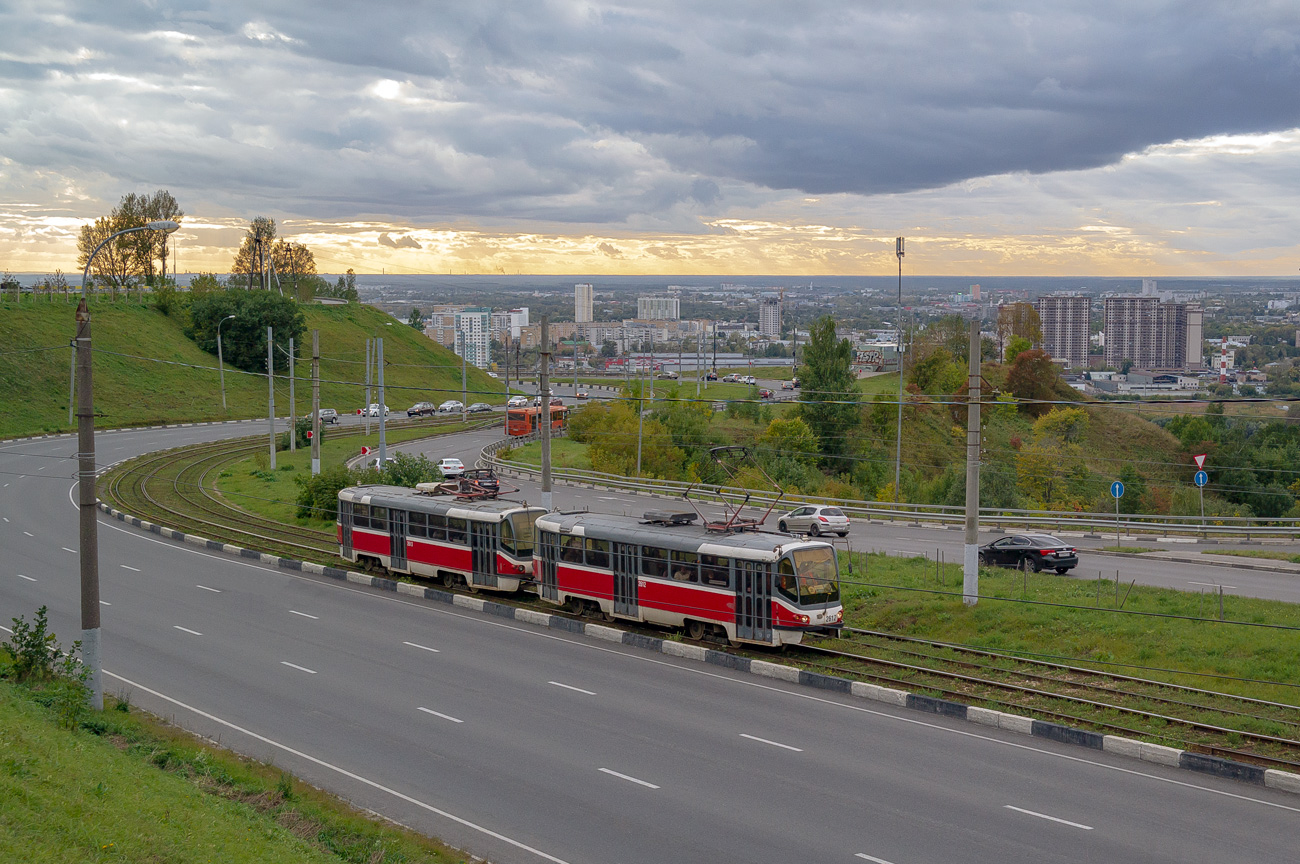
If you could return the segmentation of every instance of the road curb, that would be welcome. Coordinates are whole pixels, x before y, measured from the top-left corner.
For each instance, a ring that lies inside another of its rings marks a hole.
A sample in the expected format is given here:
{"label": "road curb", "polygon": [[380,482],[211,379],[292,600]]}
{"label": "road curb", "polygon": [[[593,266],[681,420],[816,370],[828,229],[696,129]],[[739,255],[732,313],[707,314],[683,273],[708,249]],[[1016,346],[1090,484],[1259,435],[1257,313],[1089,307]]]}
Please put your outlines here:
{"label": "road curb", "polygon": [[596,624],[434,588],[268,554],[211,540],[152,523],[118,510],[98,500],[99,509],[115,519],[153,533],[197,547],[274,566],[392,592],[516,621],[683,659],[687,659],[787,683],[836,693],[909,710],[963,720],[976,724],[1158,764],[1300,795],[1300,774],[1277,770],[1123,737],[1104,734],[986,708],[755,659],[697,645]]}

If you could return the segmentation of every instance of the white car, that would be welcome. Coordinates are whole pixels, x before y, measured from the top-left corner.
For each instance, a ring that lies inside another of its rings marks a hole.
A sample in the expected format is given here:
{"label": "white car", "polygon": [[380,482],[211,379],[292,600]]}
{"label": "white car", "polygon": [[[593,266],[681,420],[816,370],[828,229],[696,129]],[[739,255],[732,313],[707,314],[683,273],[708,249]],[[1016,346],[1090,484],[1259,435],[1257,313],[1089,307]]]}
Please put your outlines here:
{"label": "white car", "polygon": [[438,461],[437,466],[445,478],[449,479],[459,477],[463,474],[465,469],[463,463],[460,459],[452,457],[446,457]]}
{"label": "white car", "polygon": [[790,533],[805,533],[815,536],[834,533],[842,537],[846,536],[849,530],[849,519],[839,508],[823,505],[806,505],[795,509],[780,517],[778,521],[778,530]]}
{"label": "white car", "polygon": [[459,412],[464,409],[464,404],[457,400],[446,400],[438,406],[438,413],[450,413]]}
{"label": "white car", "polygon": [[741,379],[743,384],[753,385],[757,384],[755,376],[750,375],[746,375]]}
{"label": "white car", "polygon": [[512,397],[508,401],[507,406],[512,408],[519,407],[527,407],[529,404],[529,400],[526,396],[517,395]]}
{"label": "white car", "polygon": [[[371,417],[378,417],[380,414],[380,407],[378,403],[371,403],[368,408],[368,415]],[[383,408],[383,412],[384,416],[388,416],[390,410],[388,406],[384,405]]]}

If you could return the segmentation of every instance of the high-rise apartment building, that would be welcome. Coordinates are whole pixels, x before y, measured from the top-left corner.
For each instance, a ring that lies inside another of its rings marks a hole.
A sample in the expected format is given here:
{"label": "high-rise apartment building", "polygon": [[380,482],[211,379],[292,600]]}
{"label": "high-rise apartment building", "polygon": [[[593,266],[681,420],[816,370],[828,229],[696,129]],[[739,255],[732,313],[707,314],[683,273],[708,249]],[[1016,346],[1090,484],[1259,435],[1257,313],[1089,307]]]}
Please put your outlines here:
{"label": "high-rise apartment building", "polygon": [[490,363],[490,339],[492,310],[487,307],[470,307],[455,313],[455,353],[465,359],[466,363],[481,368],[487,368]]}
{"label": "high-rise apartment building", "polygon": [[1200,308],[1183,303],[1162,303],[1156,295],[1105,298],[1105,363],[1117,367],[1129,359],[1138,367],[1151,368],[1180,369],[1201,365],[1201,334],[1202,312]]}
{"label": "high-rise apartment building", "polygon": [[1082,368],[1087,367],[1090,331],[1090,298],[1086,296],[1070,295],[1048,295],[1038,298],[1036,304],[1042,335],[1042,348],[1055,358],[1065,360],[1068,368]]}
{"label": "high-rise apartment building", "polygon": [[651,297],[638,297],[638,309],[637,318],[648,320],[678,320],[680,316],[680,300],[676,297],[651,296]]}
{"label": "high-rise apartment building", "polygon": [[759,301],[759,331],[760,335],[779,339],[781,335],[782,317],[782,298],[780,294],[764,294]]}
{"label": "high-rise apartment building", "polygon": [[594,286],[588,283],[575,284],[575,323],[591,322],[594,320],[593,311],[593,296]]}

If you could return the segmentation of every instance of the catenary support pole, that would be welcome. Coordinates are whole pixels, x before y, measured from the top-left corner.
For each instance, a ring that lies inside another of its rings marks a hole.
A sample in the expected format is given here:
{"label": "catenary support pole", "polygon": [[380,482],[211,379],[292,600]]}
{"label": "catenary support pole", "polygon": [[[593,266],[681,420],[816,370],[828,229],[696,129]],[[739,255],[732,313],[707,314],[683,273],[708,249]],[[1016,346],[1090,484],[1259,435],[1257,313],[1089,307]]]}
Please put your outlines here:
{"label": "catenary support pole", "polygon": [[313,476],[320,474],[320,446],[321,432],[320,409],[320,396],[319,391],[320,377],[319,366],[320,362],[319,329],[313,329],[312,334],[312,430],[311,453],[311,472]]}
{"label": "catenary support pole", "polygon": [[273,336],[273,327],[267,326],[267,335],[268,389],[268,414],[270,453],[270,459],[269,466],[272,471],[276,470],[275,412],[274,387]]}
{"label": "catenary support pole", "polygon": [[77,349],[75,344],[71,347],[70,366],[70,381],[68,407],[68,424],[71,428],[74,424],[75,392]]}
{"label": "catenary support pole", "polygon": [[963,601],[965,605],[975,605],[978,600],[979,589],[978,556],[980,428],[980,398],[981,386],[980,341],[979,318],[974,318],[970,324],[967,443],[964,556],[963,565]]}
{"label": "catenary support pole", "polygon": [[645,384],[645,373],[643,368],[641,374],[641,379],[639,383],[637,404],[638,414],[638,431],[637,442],[636,475],[639,479],[641,475],[642,455],[643,426],[644,408],[643,399]]}
{"label": "catenary support pole", "polygon": [[549,366],[551,351],[549,328],[549,315],[544,313],[541,317],[541,345],[539,373],[539,395],[538,416],[541,441],[542,507],[549,512],[552,508],[551,467],[551,424]]}
{"label": "catenary support pole", "polygon": [[289,341],[289,399],[290,403],[289,428],[290,452],[296,452],[296,422],[297,424],[295,393],[295,355],[296,349],[295,340],[291,337]]}
{"label": "catenary support pole", "polygon": [[365,369],[365,396],[363,414],[364,418],[365,434],[368,438],[371,432],[369,407],[371,403],[371,378],[372,364],[371,360],[373,339],[367,339],[366,344]]}
{"label": "catenary support pole", "polygon": [[[462,332],[461,337],[462,383],[462,398],[461,402],[462,408],[462,423],[467,422],[467,355],[469,348],[469,341],[467,333]],[[467,326],[469,323],[469,319],[466,317],[461,319]]]}
{"label": "catenary support pole", "polygon": [[904,238],[898,237],[896,241],[896,254],[898,262],[897,329],[897,360],[899,376],[898,385],[897,423],[896,438],[896,458],[894,492],[894,503],[897,504],[900,500],[901,464],[901,449],[903,406],[903,376],[902,311],[901,290],[902,286],[901,273],[902,262],[904,255]]}
{"label": "catenary support pole", "polygon": [[384,371],[383,339],[379,337],[376,341],[376,363],[378,382],[378,404],[379,464],[381,468],[386,467],[386,418],[387,408],[385,400]]}
{"label": "catenary support pole", "polygon": [[87,684],[90,692],[91,707],[102,711],[103,697],[100,609],[98,566],[93,390],[91,341],[91,320],[84,295],[76,310],[77,335],[75,341],[77,353],[77,400],[79,469],[78,474],[78,502],[79,506],[82,648],[82,660],[90,674]]}

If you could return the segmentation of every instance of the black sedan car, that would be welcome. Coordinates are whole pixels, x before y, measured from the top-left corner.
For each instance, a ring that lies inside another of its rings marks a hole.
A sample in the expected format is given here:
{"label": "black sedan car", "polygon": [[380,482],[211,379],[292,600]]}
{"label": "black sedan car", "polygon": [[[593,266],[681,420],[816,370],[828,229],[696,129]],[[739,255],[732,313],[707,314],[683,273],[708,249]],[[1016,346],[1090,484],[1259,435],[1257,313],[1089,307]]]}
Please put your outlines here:
{"label": "black sedan car", "polygon": [[1029,568],[1036,572],[1053,569],[1060,575],[1079,565],[1075,547],[1068,544],[1053,536],[1044,534],[1023,534],[1001,537],[979,548],[979,564],[986,566],[998,566],[1018,569]]}

